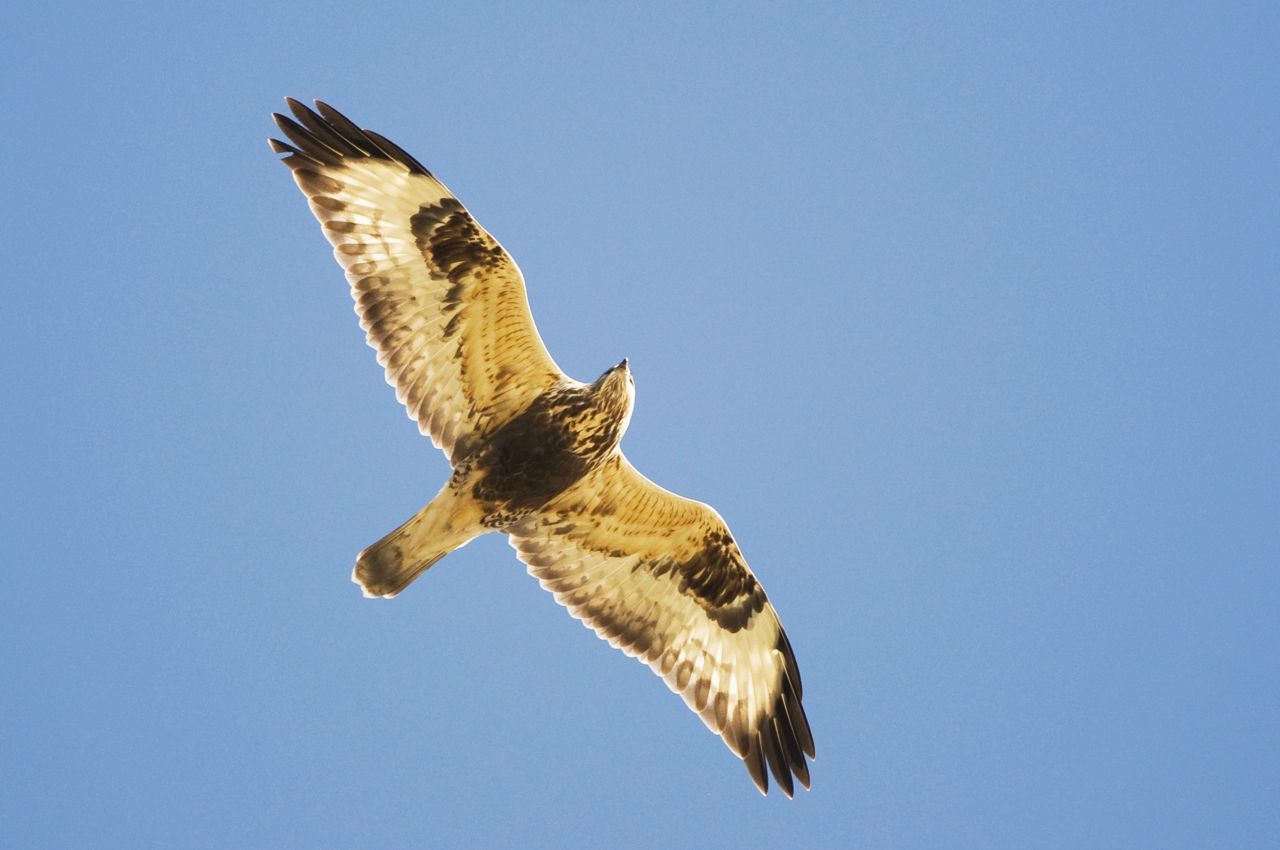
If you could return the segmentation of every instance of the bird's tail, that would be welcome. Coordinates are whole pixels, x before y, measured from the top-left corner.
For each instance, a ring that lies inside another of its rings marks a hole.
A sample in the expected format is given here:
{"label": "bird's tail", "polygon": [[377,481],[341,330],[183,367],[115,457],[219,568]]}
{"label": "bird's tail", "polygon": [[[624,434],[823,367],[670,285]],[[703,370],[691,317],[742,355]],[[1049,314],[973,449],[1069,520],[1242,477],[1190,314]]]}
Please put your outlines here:
{"label": "bird's tail", "polygon": [[401,526],[360,553],[353,571],[352,580],[361,586],[366,597],[394,597],[423,572],[445,556],[486,531],[480,523],[481,510],[469,497],[457,494],[446,484],[435,499]]}

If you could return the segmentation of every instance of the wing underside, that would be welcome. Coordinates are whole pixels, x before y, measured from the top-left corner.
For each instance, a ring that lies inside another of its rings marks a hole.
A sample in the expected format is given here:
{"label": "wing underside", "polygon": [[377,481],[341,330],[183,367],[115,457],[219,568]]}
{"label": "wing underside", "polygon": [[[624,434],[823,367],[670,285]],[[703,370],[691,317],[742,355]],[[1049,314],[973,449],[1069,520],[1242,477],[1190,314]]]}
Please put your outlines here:
{"label": "wing underside", "polygon": [[452,460],[466,453],[475,443],[545,389],[567,380],[545,349],[531,317],[522,276],[514,261],[437,179],[407,153],[377,133],[361,129],[327,105],[317,102],[317,112],[289,99],[294,118],[276,115],[277,123],[289,142],[272,140],[272,149],[282,154],[345,271],[367,339],[409,415]]}
{"label": "wing underside", "polygon": [[774,611],[721,518],[706,505],[671,494],[646,479],[619,453],[540,512],[509,530],[511,543],[530,571],[570,613],[616,647],[646,663],[741,758],[762,793],[768,789],[767,767],[788,797],[793,793],[793,777],[808,788],[809,774],[805,756],[814,757],[813,741],[802,705],[802,685],[790,644]]}

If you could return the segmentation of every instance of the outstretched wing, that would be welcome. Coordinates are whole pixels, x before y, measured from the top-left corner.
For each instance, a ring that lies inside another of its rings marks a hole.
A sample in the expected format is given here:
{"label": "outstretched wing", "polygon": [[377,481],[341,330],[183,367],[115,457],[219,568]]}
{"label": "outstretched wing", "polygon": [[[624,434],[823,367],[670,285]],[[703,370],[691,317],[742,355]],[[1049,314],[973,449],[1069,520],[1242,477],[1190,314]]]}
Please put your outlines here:
{"label": "outstretched wing", "polygon": [[372,130],[362,130],[327,104],[317,102],[318,113],[288,98],[295,120],[278,114],[273,117],[291,144],[272,139],[271,146],[291,169],[346,274],[367,339],[410,416],[452,460],[465,456],[477,440],[526,406],[540,391],[567,380],[542,344],[530,313],[522,276],[514,261],[437,179],[410,155]]}
{"label": "outstretched wing", "polygon": [[807,788],[810,779],[805,756],[814,758],[814,745],[801,702],[802,686],[792,651],[782,626],[721,517],[710,506],[672,494],[647,480],[619,452],[532,517],[508,529],[511,543],[532,574],[577,618],[615,646],[647,663],[743,761],[760,790],[767,793],[766,763],[787,796],[793,793],[792,774]]}

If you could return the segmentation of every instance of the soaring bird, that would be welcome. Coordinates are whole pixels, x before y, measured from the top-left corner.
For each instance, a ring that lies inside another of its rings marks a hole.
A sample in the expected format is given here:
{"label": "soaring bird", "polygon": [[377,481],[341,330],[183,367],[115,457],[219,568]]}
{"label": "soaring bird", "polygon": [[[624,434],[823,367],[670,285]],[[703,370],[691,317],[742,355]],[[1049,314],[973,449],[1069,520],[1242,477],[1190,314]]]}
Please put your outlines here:
{"label": "soaring bird", "polygon": [[676,495],[651,482],[629,463],[618,446],[633,413],[634,380],[626,358],[587,384],[566,376],[551,358],[534,326],[521,273],[513,259],[424,166],[398,146],[317,100],[316,111],[287,98],[292,116],[273,115],[287,141],[269,140],[305,196],[347,277],[367,339],[408,414],[447,456],[453,472],[434,498],[409,520],[358,555],[352,577],[369,597],[392,597],[448,553],[490,530],[504,533],[529,571],[569,612],[618,649],[645,662],[741,758],[761,794],[768,791],[768,770],[789,798],[796,778],[807,789],[814,744],[802,704],[801,680],[788,637],[725,522],[711,506]]}

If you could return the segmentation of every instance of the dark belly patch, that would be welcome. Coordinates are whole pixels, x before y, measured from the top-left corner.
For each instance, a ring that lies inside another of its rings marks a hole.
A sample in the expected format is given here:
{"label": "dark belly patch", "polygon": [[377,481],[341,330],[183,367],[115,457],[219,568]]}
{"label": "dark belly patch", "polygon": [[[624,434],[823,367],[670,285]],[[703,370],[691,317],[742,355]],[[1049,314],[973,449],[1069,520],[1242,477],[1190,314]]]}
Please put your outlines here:
{"label": "dark belly patch", "polygon": [[513,521],[522,513],[539,508],[580,479],[587,471],[588,465],[584,457],[577,453],[568,423],[553,415],[546,405],[535,402],[531,407],[500,428],[474,460],[474,471],[477,482],[473,488],[473,496],[496,514],[511,515]]}

